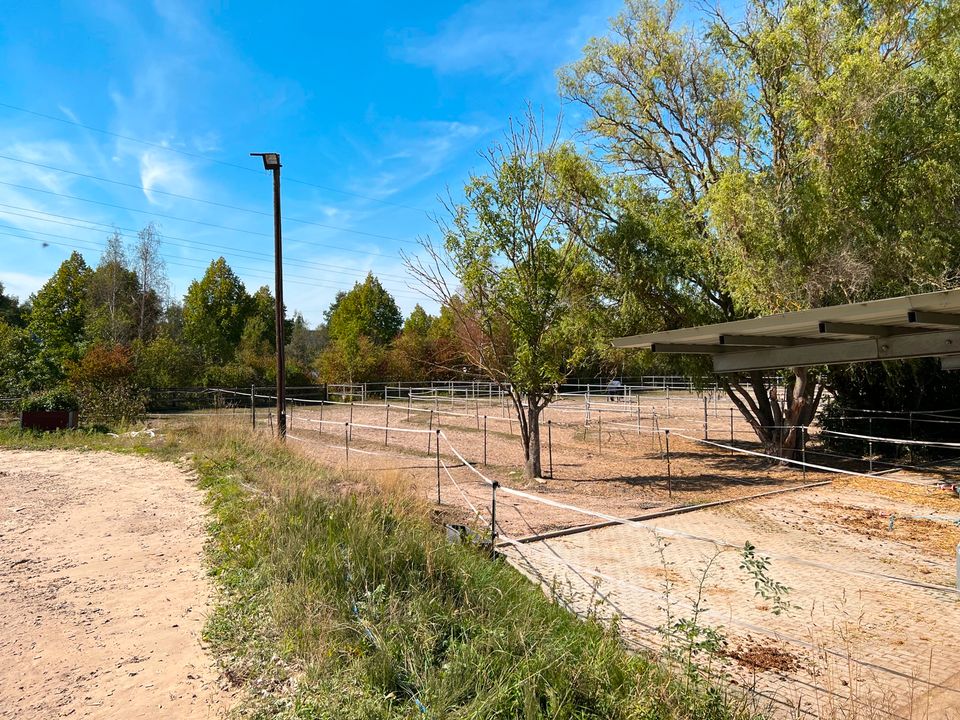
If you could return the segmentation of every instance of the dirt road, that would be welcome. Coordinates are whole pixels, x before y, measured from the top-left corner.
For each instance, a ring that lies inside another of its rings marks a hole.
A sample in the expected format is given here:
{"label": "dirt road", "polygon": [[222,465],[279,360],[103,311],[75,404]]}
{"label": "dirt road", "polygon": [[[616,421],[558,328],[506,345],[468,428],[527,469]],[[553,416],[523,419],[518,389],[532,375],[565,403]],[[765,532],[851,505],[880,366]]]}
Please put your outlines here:
{"label": "dirt road", "polygon": [[220,717],[229,700],[219,688],[212,660],[202,647],[200,636],[208,608],[209,589],[201,559],[206,517],[200,494],[187,475],[172,465],[130,455],[86,452],[0,450],[0,718],[164,718],[168,720]]}

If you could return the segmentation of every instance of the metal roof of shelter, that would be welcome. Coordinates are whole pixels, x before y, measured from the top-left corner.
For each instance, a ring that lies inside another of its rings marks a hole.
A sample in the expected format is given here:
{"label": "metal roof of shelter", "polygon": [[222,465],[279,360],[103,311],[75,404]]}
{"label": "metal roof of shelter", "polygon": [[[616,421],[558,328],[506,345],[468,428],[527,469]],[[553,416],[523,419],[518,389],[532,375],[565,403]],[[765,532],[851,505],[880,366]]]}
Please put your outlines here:
{"label": "metal roof of shelter", "polygon": [[943,369],[960,369],[960,289],[957,289],[791,312],[745,320],[617,338],[612,343],[615,347],[647,349],[659,353],[711,354],[714,370],[718,373],[923,357],[941,357]]}

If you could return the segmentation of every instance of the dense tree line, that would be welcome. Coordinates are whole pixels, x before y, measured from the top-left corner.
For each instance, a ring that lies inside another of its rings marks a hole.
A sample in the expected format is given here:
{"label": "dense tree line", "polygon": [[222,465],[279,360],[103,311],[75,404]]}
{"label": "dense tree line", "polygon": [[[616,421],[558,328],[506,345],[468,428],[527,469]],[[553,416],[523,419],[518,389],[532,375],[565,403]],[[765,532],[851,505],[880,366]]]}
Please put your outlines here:
{"label": "dense tree line", "polygon": [[[161,237],[151,224],[143,230],[129,249],[118,234],[110,235],[97,265],[91,268],[79,252],[70,255],[41,289],[22,304],[0,288],[0,396],[14,396],[65,388],[91,399],[90,387],[101,384],[113,394],[140,397],[138,389],[184,387],[269,385],[276,381],[275,348],[275,301],[266,285],[251,294],[223,257],[213,260],[202,276],[190,284],[182,300],[170,300],[160,250]],[[405,320],[394,299],[371,274],[348,291],[338,292],[321,325],[311,328],[298,312],[285,321],[288,385],[463,377],[465,367],[448,312],[432,317],[419,304]],[[106,400],[97,411],[108,416]]]}

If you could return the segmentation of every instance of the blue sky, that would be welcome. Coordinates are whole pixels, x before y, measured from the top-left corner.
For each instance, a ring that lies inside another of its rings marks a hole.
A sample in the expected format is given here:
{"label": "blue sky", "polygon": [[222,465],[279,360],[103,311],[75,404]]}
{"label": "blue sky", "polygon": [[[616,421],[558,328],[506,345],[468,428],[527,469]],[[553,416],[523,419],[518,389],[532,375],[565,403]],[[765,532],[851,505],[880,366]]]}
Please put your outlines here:
{"label": "blue sky", "polygon": [[[577,58],[587,38],[603,32],[620,3],[597,0],[382,3],[135,2],[65,2],[6,3],[0,41],[0,282],[22,298],[37,290],[74,248],[81,249],[88,262],[95,265],[110,227],[118,227],[127,239],[151,219],[160,227],[173,298],[179,298],[212,259],[223,253],[251,291],[272,281],[271,181],[251,151],[277,151],[282,153],[286,304],[317,324],[338,289],[348,289],[370,269],[378,275],[406,313],[419,301],[434,310],[412,287],[397,253],[435,228],[428,215],[439,210],[437,196],[461,188],[470,171],[483,169],[476,153],[500,135],[509,117],[522,113],[526,100],[543,107],[548,116],[557,111],[556,69]],[[565,109],[565,124],[571,131],[580,123],[576,107]]]}

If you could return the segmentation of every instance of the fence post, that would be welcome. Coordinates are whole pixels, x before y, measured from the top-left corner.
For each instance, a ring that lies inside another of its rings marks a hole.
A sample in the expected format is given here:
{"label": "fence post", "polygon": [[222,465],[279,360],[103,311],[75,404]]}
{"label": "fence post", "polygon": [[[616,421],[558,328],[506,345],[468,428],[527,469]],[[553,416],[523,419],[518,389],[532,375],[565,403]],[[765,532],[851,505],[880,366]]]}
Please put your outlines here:
{"label": "fence post", "polygon": [[496,491],[499,486],[499,481],[494,480],[491,486],[492,490],[491,513],[491,549],[490,547],[491,559],[495,558],[496,526]]}
{"label": "fence post", "polygon": [[252,426],[253,430],[256,430],[256,403],[255,388],[252,384],[251,389],[251,406]]}
{"label": "fence post", "polygon": [[734,409],[730,407],[730,444],[733,445],[734,441]]}
{"label": "fence post", "polygon": [[320,418],[319,435],[322,435],[323,429],[323,416],[325,400],[321,400],[320,405]]}
{"label": "fence post", "polygon": [[802,475],[804,482],[806,478],[806,450],[807,430],[806,426],[801,428],[801,444]]}
{"label": "fence post", "polygon": [[598,454],[602,456],[602,411],[598,410]]}
{"label": "fence post", "polygon": [[437,488],[437,504],[441,505],[441,486],[440,463],[440,450],[439,446],[440,438],[440,431],[439,429],[435,431],[436,433],[436,466]]}
{"label": "fence post", "polygon": [[350,431],[350,424],[348,421],[345,425],[345,454],[346,466],[349,467],[349,453]]}
{"label": "fence post", "polygon": [[288,415],[287,419],[288,423],[288,429],[293,429],[294,403],[290,402],[288,411]]}
{"label": "fence post", "polygon": [[667,477],[668,497],[672,498],[672,473],[671,469],[670,446],[669,442],[670,432],[669,428],[664,430],[666,451],[667,473]]}
{"label": "fence post", "polygon": [[548,432],[548,455],[549,465],[550,479],[554,478],[553,466],[552,449],[552,420],[547,420]]}
{"label": "fence post", "polygon": [[704,439],[707,440],[709,439],[708,434],[708,399],[705,393],[703,397],[704,435]]}
{"label": "fence post", "polygon": [[667,418],[669,419],[671,416],[671,406],[670,391],[670,387],[666,385],[666,380],[665,383],[666,392],[667,412]]}
{"label": "fence post", "polygon": [[273,433],[273,423],[272,412],[268,410],[268,419],[269,429],[272,436]]}
{"label": "fence post", "polygon": [[388,444],[389,422],[390,405],[386,403],[386,412],[385,429],[385,433],[384,446],[386,447]]}
{"label": "fence post", "polygon": [[432,438],[432,434],[433,433],[429,432],[433,430],[433,422],[434,412],[431,408],[429,418],[428,432],[428,442],[427,453],[429,453],[431,449]]}
{"label": "fence post", "polygon": [[640,399],[637,395],[637,414],[636,412],[637,430],[638,436],[642,435],[641,434],[641,416]]}
{"label": "fence post", "polygon": [[487,417],[485,414],[483,417],[483,464],[486,468],[487,464]]}
{"label": "fence post", "polygon": [[354,404],[352,400],[350,404],[349,415],[350,435],[352,440],[352,428],[353,418]]}

